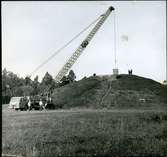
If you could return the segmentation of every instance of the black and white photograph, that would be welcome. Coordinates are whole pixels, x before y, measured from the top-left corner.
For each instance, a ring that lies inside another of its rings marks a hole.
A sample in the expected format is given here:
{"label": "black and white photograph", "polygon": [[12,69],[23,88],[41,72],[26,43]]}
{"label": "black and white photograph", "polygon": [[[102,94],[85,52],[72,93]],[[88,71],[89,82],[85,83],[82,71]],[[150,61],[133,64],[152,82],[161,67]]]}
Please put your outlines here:
{"label": "black and white photograph", "polygon": [[151,157],[167,157],[167,68],[166,35],[166,1],[133,1],[1,1],[1,36],[2,42],[1,55],[2,59],[1,72],[1,83],[2,137],[1,157],[5,157]]}

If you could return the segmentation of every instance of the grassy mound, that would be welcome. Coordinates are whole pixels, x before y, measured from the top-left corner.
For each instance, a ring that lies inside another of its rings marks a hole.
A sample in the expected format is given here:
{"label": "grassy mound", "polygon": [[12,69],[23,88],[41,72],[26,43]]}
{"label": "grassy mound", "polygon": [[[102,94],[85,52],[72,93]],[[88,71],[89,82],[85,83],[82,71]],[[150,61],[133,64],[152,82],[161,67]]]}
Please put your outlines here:
{"label": "grassy mound", "polygon": [[98,109],[105,108],[111,109],[128,108],[154,108],[152,109],[158,108],[167,107],[167,87],[162,85],[159,83],[150,79],[145,78],[133,75],[129,75],[121,74],[116,79],[113,75],[109,76],[100,76],[85,78],[81,80],[64,86],[59,88],[56,88],[53,93],[53,99],[54,103],[62,108],[69,108],[73,107],[82,108],[80,107],[87,108],[100,108]]}

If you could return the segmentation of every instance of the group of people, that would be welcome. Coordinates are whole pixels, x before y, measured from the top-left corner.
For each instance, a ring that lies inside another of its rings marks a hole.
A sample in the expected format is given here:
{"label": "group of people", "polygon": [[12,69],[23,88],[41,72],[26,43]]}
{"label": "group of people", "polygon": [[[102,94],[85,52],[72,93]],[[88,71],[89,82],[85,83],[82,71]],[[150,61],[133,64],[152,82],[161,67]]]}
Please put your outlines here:
{"label": "group of people", "polygon": [[[48,98],[50,99],[46,101],[42,101],[42,99],[40,99],[38,103],[39,103],[39,109],[41,110],[45,110],[48,102],[49,100],[51,103],[51,98]],[[33,103],[31,99],[29,99],[28,102],[27,106],[28,104],[28,109],[29,111],[32,110],[32,106],[33,108],[32,103]]]}

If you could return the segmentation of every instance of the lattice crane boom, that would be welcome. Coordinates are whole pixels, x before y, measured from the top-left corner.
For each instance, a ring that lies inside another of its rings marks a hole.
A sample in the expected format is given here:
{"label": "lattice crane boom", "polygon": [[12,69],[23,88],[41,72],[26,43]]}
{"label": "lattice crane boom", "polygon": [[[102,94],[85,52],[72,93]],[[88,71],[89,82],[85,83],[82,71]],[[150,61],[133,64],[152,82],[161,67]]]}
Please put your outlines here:
{"label": "lattice crane boom", "polygon": [[64,76],[68,73],[69,69],[72,67],[75,62],[79,57],[82,53],[83,51],[87,46],[96,33],[100,28],[103,24],[107,18],[114,9],[114,7],[110,6],[112,7],[109,7],[107,11],[102,15],[101,16],[100,20],[97,23],[85,39],[79,46],[69,59],[67,61],[62,68],[58,73],[56,77],[55,76],[55,80],[57,83],[61,82],[61,80],[63,77]]}

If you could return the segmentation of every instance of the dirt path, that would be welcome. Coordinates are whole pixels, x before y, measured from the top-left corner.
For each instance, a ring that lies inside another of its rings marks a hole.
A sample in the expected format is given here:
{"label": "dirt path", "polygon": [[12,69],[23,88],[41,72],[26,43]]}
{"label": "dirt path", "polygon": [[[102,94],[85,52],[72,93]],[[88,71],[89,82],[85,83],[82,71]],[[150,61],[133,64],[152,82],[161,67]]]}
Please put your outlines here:
{"label": "dirt path", "polygon": [[108,88],[106,92],[102,98],[100,102],[100,105],[103,105],[103,103],[106,97],[107,97],[111,90],[111,83],[110,83]]}

